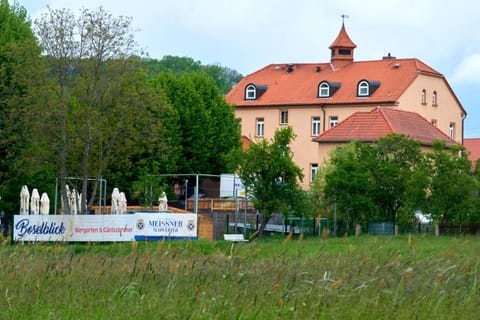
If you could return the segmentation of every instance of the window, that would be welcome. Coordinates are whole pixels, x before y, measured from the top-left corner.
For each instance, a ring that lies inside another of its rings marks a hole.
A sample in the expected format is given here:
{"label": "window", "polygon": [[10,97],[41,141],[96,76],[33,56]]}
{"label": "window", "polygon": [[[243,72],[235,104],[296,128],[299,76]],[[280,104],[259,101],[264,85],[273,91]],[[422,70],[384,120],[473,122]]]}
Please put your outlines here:
{"label": "window", "polygon": [[338,117],[336,116],[332,116],[328,119],[330,119],[330,128],[332,128],[338,124]]}
{"label": "window", "polygon": [[449,135],[452,140],[456,139],[455,138],[455,123],[452,123],[451,121],[449,128]]}
{"label": "window", "polygon": [[433,106],[437,106],[437,93],[435,90],[432,95],[432,104]]}
{"label": "window", "polygon": [[436,119],[432,119],[431,122],[432,126],[436,127],[437,125],[437,120]]}
{"label": "window", "polygon": [[264,135],[264,118],[257,118],[256,121],[256,136],[259,137],[263,137]]}
{"label": "window", "polygon": [[251,84],[252,85],[248,85],[245,90],[245,99],[248,100],[255,100],[256,98],[256,88],[255,86]]}
{"label": "window", "polygon": [[312,136],[316,136],[320,135],[320,117],[312,117]]}
{"label": "window", "polygon": [[288,110],[281,110],[280,113],[280,123],[281,125],[285,125],[288,124]]}
{"label": "window", "polygon": [[338,53],[341,55],[351,55],[351,50],[347,49],[339,49]]}
{"label": "window", "polygon": [[326,82],[322,82],[319,86],[319,97],[329,97],[330,95],[330,87],[328,83]]}
{"label": "window", "polygon": [[427,90],[423,89],[421,95],[421,103],[422,105],[426,105],[426,91]]}
{"label": "window", "polygon": [[358,96],[369,96],[369,83],[366,81],[360,81],[358,85]]}
{"label": "window", "polygon": [[316,176],[318,172],[318,164],[315,163],[310,165],[310,182],[313,182],[314,181]]}

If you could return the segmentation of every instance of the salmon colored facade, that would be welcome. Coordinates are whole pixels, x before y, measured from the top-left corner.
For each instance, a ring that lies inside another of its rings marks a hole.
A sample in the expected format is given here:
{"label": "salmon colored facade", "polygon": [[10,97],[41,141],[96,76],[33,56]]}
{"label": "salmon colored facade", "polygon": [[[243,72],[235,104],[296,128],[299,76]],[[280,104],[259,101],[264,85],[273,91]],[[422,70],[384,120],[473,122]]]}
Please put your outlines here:
{"label": "salmon colored facade", "polygon": [[331,61],[322,63],[280,64],[271,64],[243,78],[226,96],[227,101],[236,107],[236,115],[241,121],[242,134],[254,142],[260,139],[271,139],[277,129],[283,126],[291,126],[296,135],[296,140],[290,146],[294,156],[294,160],[304,171],[304,188],[308,188],[314,170],[320,166],[327,157],[329,151],[342,142],[324,141],[320,138],[329,130],[357,112],[369,112],[378,107],[417,113],[444,134],[447,140],[450,137],[459,144],[463,144],[463,126],[466,113],[444,76],[416,58],[398,59],[389,55],[379,60],[365,61],[354,61],[354,51],[356,46],[348,36],[343,24],[340,33],[330,47],[331,53]]}

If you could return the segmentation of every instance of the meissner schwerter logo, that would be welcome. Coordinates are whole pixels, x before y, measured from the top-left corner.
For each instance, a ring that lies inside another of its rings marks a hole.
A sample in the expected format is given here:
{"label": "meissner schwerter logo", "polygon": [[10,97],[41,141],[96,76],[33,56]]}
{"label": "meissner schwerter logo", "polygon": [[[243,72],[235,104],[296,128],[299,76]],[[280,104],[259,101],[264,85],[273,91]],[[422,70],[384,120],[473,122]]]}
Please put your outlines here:
{"label": "meissner schwerter logo", "polygon": [[15,228],[19,237],[26,235],[56,235],[65,234],[66,229],[62,221],[59,225],[55,222],[43,222],[40,224],[31,224],[29,219],[22,219],[16,223]]}

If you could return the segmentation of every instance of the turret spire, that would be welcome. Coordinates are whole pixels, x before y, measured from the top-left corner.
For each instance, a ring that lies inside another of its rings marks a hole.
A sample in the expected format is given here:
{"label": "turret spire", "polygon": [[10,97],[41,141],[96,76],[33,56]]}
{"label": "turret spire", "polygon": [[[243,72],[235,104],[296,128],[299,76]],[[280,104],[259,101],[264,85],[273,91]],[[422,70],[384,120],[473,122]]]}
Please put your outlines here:
{"label": "turret spire", "polygon": [[330,45],[331,53],[331,62],[336,68],[345,66],[347,64],[353,62],[354,55],[353,54],[356,46],[347,34],[346,29],[344,23],[345,18],[348,18],[348,15],[342,14],[342,26],[340,31],[337,37],[334,42]]}

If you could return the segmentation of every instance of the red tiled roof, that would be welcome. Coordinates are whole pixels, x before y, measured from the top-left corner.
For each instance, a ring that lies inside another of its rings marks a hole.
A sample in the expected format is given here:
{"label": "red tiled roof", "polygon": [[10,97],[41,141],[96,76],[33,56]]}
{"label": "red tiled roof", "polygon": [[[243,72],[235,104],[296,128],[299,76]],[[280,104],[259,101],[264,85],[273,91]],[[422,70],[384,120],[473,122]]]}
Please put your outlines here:
{"label": "red tiled roof", "polygon": [[336,47],[347,48],[356,48],[356,46],[350,38],[347,33],[344,25],[343,24],[339,34],[335,40],[330,46],[329,48],[331,49]]}
{"label": "red tiled roof", "polygon": [[250,145],[252,142],[247,136],[243,136],[241,137],[242,145],[242,149],[243,151],[247,151],[249,149]]}
{"label": "red tiled roof", "polygon": [[356,140],[363,141],[376,141],[380,138],[392,133],[401,134],[405,135],[419,142],[423,145],[431,146],[434,140],[443,140],[448,147],[457,143],[437,128],[431,125],[431,123],[417,113],[405,111],[387,107],[387,108],[378,107],[369,112],[356,112],[336,126],[325,132],[315,139],[316,142],[348,142]]}
{"label": "red tiled roof", "polygon": [[480,159],[480,138],[465,138],[464,141],[464,145],[467,150],[469,153],[469,160],[473,163],[478,159]]}
{"label": "red tiled roof", "polygon": [[[367,103],[378,104],[395,103],[419,74],[427,74],[438,77],[443,78],[442,74],[417,59],[385,59],[383,60],[361,61],[350,63],[342,68],[334,68],[331,63],[311,63],[293,64],[293,72],[287,72],[287,64],[271,64],[243,78],[226,96],[227,101],[239,107],[248,106],[288,105],[357,104],[363,104]],[[381,82],[379,88],[369,97],[357,97],[357,86],[360,80],[372,80]],[[342,86],[329,98],[318,98],[318,86],[322,81],[338,82]],[[267,87],[266,91],[256,100],[245,100],[245,89],[247,85],[252,83],[258,85],[263,85]]]}

